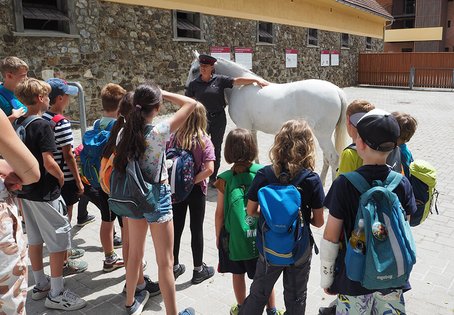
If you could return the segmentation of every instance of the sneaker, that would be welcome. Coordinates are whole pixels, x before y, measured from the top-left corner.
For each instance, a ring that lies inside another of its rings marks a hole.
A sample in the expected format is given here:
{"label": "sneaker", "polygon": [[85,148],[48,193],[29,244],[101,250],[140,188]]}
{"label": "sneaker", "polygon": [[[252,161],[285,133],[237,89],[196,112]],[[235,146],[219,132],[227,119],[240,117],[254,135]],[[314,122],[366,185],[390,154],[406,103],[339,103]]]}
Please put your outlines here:
{"label": "sneaker", "polygon": [[[151,297],[161,294],[158,282],[153,282],[148,275],[144,275],[145,285],[145,289],[143,290],[147,290],[149,292],[149,296]],[[126,284],[125,282],[122,293],[126,294]],[[136,287],[136,292],[140,292],[137,289]]]}
{"label": "sneaker", "polygon": [[78,260],[68,260],[64,265],[64,271],[68,273],[81,273],[87,270],[88,268],[88,264],[86,261]]}
{"label": "sneaker", "polygon": [[25,221],[21,221],[21,225],[23,233],[23,234],[27,234],[26,229]]}
{"label": "sneaker", "polygon": [[195,315],[195,310],[191,307],[189,307],[187,308],[182,311],[177,314],[179,315]]}
{"label": "sneaker", "polygon": [[106,272],[110,272],[116,270],[116,269],[124,267],[124,263],[123,259],[118,256],[118,255],[114,253],[114,254],[108,257],[104,260],[103,267],[103,271]]}
{"label": "sneaker", "polygon": [[80,220],[77,221],[77,225],[78,227],[82,227],[86,225],[95,221],[95,216],[93,215],[88,214],[84,219]]}
{"label": "sneaker", "polygon": [[78,248],[72,248],[68,250],[68,259],[74,260],[75,259],[80,258],[85,255],[85,250]]}
{"label": "sneaker", "polygon": [[214,268],[210,266],[208,266],[204,263],[203,263],[201,271],[193,271],[193,276],[191,280],[191,283],[194,284],[198,284],[214,276]]}
{"label": "sneaker", "polygon": [[143,271],[147,268],[147,260],[143,259],[142,263],[142,267]]}
{"label": "sneaker", "polygon": [[126,307],[126,310],[129,315],[137,315],[142,313],[143,309],[149,298],[149,294],[147,290],[142,290],[135,295],[134,303],[129,307]]}
{"label": "sneaker", "polygon": [[266,314],[269,315],[284,315],[285,313],[285,312],[281,310],[277,310],[274,306],[274,308],[267,308],[266,310]]}
{"label": "sneaker", "polygon": [[46,297],[50,290],[51,286],[50,278],[51,277],[47,276],[46,277],[48,281],[47,285],[41,288],[36,285],[34,287],[32,291],[32,299],[35,300],[40,300]]}
{"label": "sneaker", "polygon": [[232,306],[230,310],[230,315],[237,315],[239,314],[239,310],[240,308],[238,304],[236,304]]}
{"label": "sneaker", "polygon": [[57,309],[67,311],[77,310],[82,308],[86,306],[86,301],[82,299],[77,295],[69,290],[65,290],[55,297],[51,297],[48,293],[45,303],[46,308]]}
{"label": "sneaker", "polygon": [[321,308],[320,306],[318,315],[335,315],[336,313],[336,304],[332,305],[334,306],[322,307]]}
{"label": "sneaker", "polygon": [[114,234],[113,244],[115,249],[123,247],[122,246],[122,242],[121,237],[116,234]]}
{"label": "sneaker", "polygon": [[185,265],[183,264],[179,264],[177,269],[173,271],[174,276],[175,280],[181,275],[185,272]]}
{"label": "sneaker", "polygon": [[148,275],[144,275],[145,285],[145,290],[149,292],[149,296],[151,297],[159,295],[161,293],[160,289],[159,284],[158,282],[153,282]]}

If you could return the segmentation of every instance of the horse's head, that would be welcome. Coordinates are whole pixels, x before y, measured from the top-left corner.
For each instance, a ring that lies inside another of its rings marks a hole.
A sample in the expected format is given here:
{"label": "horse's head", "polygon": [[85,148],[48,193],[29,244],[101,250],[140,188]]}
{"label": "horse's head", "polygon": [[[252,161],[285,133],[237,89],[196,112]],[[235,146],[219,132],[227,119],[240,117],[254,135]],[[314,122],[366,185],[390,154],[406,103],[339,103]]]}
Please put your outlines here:
{"label": "horse's head", "polygon": [[198,59],[199,54],[197,51],[193,51],[194,57],[194,59],[191,65],[188,75],[185,85],[186,89],[189,85],[189,83],[200,75],[200,65]]}

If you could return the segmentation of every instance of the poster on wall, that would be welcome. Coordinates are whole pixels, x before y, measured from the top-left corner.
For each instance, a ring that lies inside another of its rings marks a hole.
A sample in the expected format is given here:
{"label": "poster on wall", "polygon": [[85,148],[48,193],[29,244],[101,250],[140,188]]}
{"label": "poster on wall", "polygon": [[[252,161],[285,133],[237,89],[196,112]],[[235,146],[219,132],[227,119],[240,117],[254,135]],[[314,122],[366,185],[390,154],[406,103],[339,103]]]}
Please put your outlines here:
{"label": "poster on wall", "polygon": [[329,66],[330,64],[330,51],[328,50],[322,50],[321,53],[321,66]]}
{"label": "poster on wall", "polygon": [[251,48],[235,48],[235,62],[240,64],[247,69],[252,69],[252,57],[253,49]]}
{"label": "poster on wall", "polygon": [[286,49],[285,52],[285,62],[286,68],[296,68],[297,66],[298,54],[298,50],[294,49]]}
{"label": "poster on wall", "polygon": [[212,56],[216,58],[222,58],[226,60],[231,60],[231,56],[230,52],[231,52],[229,47],[211,47],[210,50],[211,56]]}
{"label": "poster on wall", "polygon": [[339,51],[335,50],[331,51],[331,66],[339,66]]}

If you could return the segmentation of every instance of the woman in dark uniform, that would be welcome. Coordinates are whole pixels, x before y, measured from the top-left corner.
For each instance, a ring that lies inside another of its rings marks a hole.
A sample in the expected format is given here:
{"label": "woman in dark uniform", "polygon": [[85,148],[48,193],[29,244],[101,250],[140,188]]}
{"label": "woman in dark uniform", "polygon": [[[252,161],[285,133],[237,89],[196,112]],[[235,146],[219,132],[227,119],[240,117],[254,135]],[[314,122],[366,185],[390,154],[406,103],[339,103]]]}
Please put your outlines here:
{"label": "woman in dark uniform", "polygon": [[262,87],[270,84],[263,79],[243,77],[232,78],[227,76],[214,74],[214,65],[217,59],[209,55],[199,54],[200,72],[200,76],[189,83],[186,92],[186,96],[194,98],[205,106],[207,111],[208,129],[208,133],[214,146],[216,159],[214,166],[214,171],[210,178],[210,185],[216,180],[221,158],[221,148],[227,121],[224,109],[226,105],[224,93],[224,89],[233,87],[233,85],[246,85],[255,83]]}

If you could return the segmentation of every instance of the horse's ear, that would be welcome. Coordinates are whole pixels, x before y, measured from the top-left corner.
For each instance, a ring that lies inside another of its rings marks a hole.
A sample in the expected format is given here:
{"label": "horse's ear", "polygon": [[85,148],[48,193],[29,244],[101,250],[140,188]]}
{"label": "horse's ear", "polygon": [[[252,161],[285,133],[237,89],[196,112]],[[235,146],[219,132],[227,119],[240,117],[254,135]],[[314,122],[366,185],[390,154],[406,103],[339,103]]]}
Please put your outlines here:
{"label": "horse's ear", "polygon": [[199,57],[199,54],[197,50],[195,50],[194,49],[193,54],[196,59]]}

